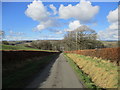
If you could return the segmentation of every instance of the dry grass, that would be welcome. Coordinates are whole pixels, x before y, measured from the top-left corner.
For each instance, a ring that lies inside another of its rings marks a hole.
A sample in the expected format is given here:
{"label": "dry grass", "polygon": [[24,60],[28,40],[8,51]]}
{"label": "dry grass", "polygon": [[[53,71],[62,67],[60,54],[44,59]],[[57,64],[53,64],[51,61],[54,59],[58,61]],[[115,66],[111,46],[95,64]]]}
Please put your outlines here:
{"label": "dry grass", "polygon": [[94,83],[98,86],[102,88],[118,88],[118,66],[115,64],[111,63],[111,62],[100,59],[94,58],[89,57],[76,54],[67,54],[67,56],[71,58],[85,73],[89,75]]}

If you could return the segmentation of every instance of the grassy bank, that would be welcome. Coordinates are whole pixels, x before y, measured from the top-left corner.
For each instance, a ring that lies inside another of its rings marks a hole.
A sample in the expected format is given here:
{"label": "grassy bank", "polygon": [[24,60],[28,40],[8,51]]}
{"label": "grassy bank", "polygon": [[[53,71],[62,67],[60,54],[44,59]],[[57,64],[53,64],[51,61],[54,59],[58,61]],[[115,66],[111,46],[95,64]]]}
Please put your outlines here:
{"label": "grassy bank", "polygon": [[27,85],[28,85],[31,79],[32,78],[39,72],[47,65],[49,65],[47,64],[56,57],[57,57],[58,54],[53,54],[55,55],[50,55],[46,57],[39,58],[38,56],[38,58],[34,58],[34,60],[32,59],[31,61],[30,59],[24,62],[25,63],[21,66],[23,67],[18,68],[14,68],[12,71],[10,67],[6,68],[9,70],[3,70],[3,80],[2,85],[3,83],[3,88],[23,88]]}
{"label": "grassy bank", "polygon": [[64,55],[67,59],[69,63],[72,67],[78,76],[80,81],[82,81],[82,85],[83,84],[85,88],[95,88],[99,90],[102,90],[100,88],[93,83],[90,77],[86,74],[76,65],[72,59],[68,57],[66,53],[64,53]]}
{"label": "grassy bank", "polygon": [[[65,54],[70,58],[72,59],[70,60],[73,60],[79,68],[91,78],[91,81],[95,83],[95,85],[100,87],[103,88],[118,88],[118,73],[117,69],[118,71],[118,66],[115,64],[111,63],[108,61],[103,60],[101,59],[93,58],[81,55],[75,54]],[[94,83],[90,83],[92,84]]]}

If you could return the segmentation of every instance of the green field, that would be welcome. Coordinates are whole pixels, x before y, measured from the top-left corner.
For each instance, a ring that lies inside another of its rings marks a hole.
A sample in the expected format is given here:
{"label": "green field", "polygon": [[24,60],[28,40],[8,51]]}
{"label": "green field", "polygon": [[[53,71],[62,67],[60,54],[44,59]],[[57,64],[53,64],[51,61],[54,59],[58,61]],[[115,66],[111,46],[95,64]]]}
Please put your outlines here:
{"label": "green field", "polygon": [[20,45],[16,46],[8,45],[2,45],[2,47],[0,47],[1,50],[39,50],[41,49],[36,49],[27,47]]}
{"label": "green field", "polygon": [[0,50],[39,50],[41,49],[36,49],[27,47],[20,45],[16,46],[8,45],[1,45]]}
{"label": "green field", "polygon": [[105,47],[109,48],[118,47],[118,41],[102,41],[102,43],[103,43]]}
{"label": "green field", "polygon": [[15,45],[17,46],[9,45],[0,45],[0,50],[33,50],[37,51],[35,50],[40,51],[45,51],[50,52],[54,52],[56,51],[48,50],[43,50],[34,48],[26,47],[23,45]]}

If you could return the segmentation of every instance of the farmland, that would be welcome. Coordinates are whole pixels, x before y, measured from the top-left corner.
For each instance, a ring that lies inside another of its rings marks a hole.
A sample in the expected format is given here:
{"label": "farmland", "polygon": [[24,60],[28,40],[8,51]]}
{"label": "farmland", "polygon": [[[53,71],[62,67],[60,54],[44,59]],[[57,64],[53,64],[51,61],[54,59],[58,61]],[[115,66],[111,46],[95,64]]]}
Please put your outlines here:
{"label": "farmland", "polygon": [[10,45],[6,45],[2,44],[0,48],[0,50],[29,50],[38,51],[42,51],[53,52],[55,51],[49,50],[42,50],[34,48],[26,47],[23,45],[15,45],[17,46]]}
{"label": "farmland", "polygon": [[[78,67],[80,68],[78,69],[77,70],[77,74],[78,72],[80,73],[84,83],[85,83],[86,87],[93,88],[117,88],[118,86],[118,74],[119,60],[119,56],[118,51],[119,53],[120,48],[105,48],[101,49],[90,49],[82,50],[64,51],[64,52],[68,58],[69,58],[74,62],[76,66],[73,65],[73,68]],[[52,61],[52,59],[56,58],[59,56],[59,52],[58,51],[46,50],[42,50],[34,48],[28,47],[26,47],[22,45],[15,45],[17,46],[9,45],[2,45],[2,50],[3,74],[3,87],[11,88],[14,87],[18,88],[21,87],[25,87],[31,79],[30,78],[34,79],[34,75],[35,75],[45,67]],[[16,80],[19,81],[19,84],[16,83]]]}
{"label": "farmland", "polygon": [[6,88],[25,88],[26,86],[27,85],[35,78],[38,73],[41,73],[44,68],[53,60],[58,57],[58,54],[53,54],[55,55],[50,55],[46,57],[38,57],[26,60],[24,62],[20,63],[20,62],[12,64],[10,63],[11,64],[7,64],[3,65],[3,70],[2,68],[3,72],[2,71],[3,78],[2,78],[3,80],[3,86],[1,87]]}
{"label": "farmland", "polygon": [[17,46],[9,45],[2,45],[0,49],[3,50],[38,50],[40,49],[29,48],[21,45]]}
{"label": "farmland", "polygon": [[[26,86],[28,83],[29,85],[29,80],[32,80],[34,76],[39,72],[52,61],[59,55],[59,52],[52,51],[48,50],[45,50],[41,51],[43,50],[29,48],[16,46],[4,45],[3,44],[4,50],[2,50],[2,63],[3,67],[2,65],[3,79],[3,88],[22,88]],[[17,80],[20,83],[16,83]],[[31,77],[32,79],[30,79]]]}
{"label": "farmland", "polygon": [[[28,85],[29,80],[31,80],[30,78],[34,79],[35,75],[46,67],[53,59],[58,57],[59,56],[59,52],[58,51],[48,50],[43,50],[35,48],[27,47],[21,44],[19,45],[4,45],[3,43],[1,50],[2,50],[3,74],[3,87],[12,88],[12,87],[16,87],[17,88],[22,87],[22,88]],[[90,49],[82,50],[64,51],[64,52],[68,58],[69,58],[74,62],[76,66],[72,66],[73,68],[77,68],[78,66],[77,73],[81,74],[79,75],[80,79],[82,77],[84,83],[86,87],[91,88],[117,88],[118,86],[118,76],[119,58],[119,54],[120,48],[102,48],[100,49]],[[19,83],[19,84],[16,83],[16,79]]]}
{"label": "farmland", "polygon": [[120,45],[118,45],[120,41],[102,41],[102,43],[103,43],[105,47],[110,48],[118,47]]}

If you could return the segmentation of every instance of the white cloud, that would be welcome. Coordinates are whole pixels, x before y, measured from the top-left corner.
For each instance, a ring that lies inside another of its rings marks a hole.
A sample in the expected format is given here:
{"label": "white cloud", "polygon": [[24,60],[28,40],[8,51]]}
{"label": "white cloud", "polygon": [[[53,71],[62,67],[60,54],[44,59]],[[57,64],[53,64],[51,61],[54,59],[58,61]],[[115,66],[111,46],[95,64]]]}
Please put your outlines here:
{"label": "white cloud", "polygon": [[41,23],[34,28],[35,32],[36,30],[39,31],[43,30],[44,29],[49,27],[49,25],[50,27],[53,22],[54,21],[50,20],[49,16],[50,14],[49,13],[41,1],[34,1],[29,5],[28,6],[28,7],[26,11],[25,12],[25,13],[27,16],[32,18],[32,19],[40,22]]}
{"label": "white cloud", "polygon": [[24,38],[25,33],[21,32],[15,32],[11,30],[9,31],[9,35],[5,35],[5,39],[4,37],[3,40],[9,40],[7,41],[14,40],[22,40],[26,39],[27,40],[25,36]]}
{"label": "white cloud", "polygon": [[118,40],[118,31],[117,30],[109,29],[109,28],[104,31],[100,31],[98,34],[100,39],[103,40]]}
{"label": "white cloud", "polygon": [[36,30],[41,30],[45,29],[45,26],[43,24],[39,24],[38,26],[37,24]]}
{"label": "white cloud", "polygon": [[39,39],[44,40],[62,40],[64,38],[58,35],[56,36],[50,35],[40,35]]}
{"label": "white cloud", "polygon": [[1,37],[4,33],[4,31],[2,30],[0,30],[0,35]]}
{"label": "white cloud", "polygon": [[53,11],[54,15],[58,14],[57,13],[57,10],[55,6],[52,4],[49,6]]}
{"label": "white cloud", "polygon": [[46,29],[50,27],[58,27],[59,25],[58,26],[59,21],[58,23],[54,18],[53,21],[51,17],[50,19],[49,19],[46,21],[41,21],[40,24],[37,25],[34,29],[34,31],[40,31]]}
{"label": "white cloud", "polygon": [[37,37],[35,38],[31,37],[27,37],[19,36],[15,36],[7,35],[4,39],[4,40],[11,41],[17,41],[21,40],[19,41],[24,40],[37,40],[39,38]]}
{"label": "white cloud", "polygon": [[0,30],[0,41],[3,39],[4,31],[2,30]]}
{"label": "white cloud", "polygon": [[[40,31],[50,27],[54,27],[52,26],[56,27],[59,26],[55,24],[57,24],[57,20],[54,16],[54,18],[50,16],[50,14],[47,10],[47,9],[41,1],[34,1],[29,5],[28,6],[28,7],[25,12],[26,15],[34,20],[38,21],[40,24],[35,27],[34,30],[35,31]],[[50,7],[54,12],[54,14],[57,14],[56,7],[55,7],[52,5],[50,5]]]}
{"label": "white cloud", "polygon": [[[92,5],[89,1],[81,0],[81,3],[77,4],[78,5],[72,6],[71,4],[67,6],[62,5],[59,7],[59,11],[57,11],[57,8],[52,4],[48,6],[52,9],[53,13],[52,11],[53,14],[49,14],[51,13],[48,11],[46,6],[44,6],[44,4],[40,1],[33,1],[30,5],[29,3],[28,7],[25,12],[26,15],[34,20],[39,22],[39,26],[38,24],[34,29],[34,31],[40,31],[46,29],[48,29],[50,27],[60,27],[60,25],[63,25],[57,20],[61,18],[65,19],[74,18],[82,22],[83,21],[88,21],[92,19],[98,12],[99,11],[99,7],[97,6],[92,6]],[[79,22],[77,21],[78,22],[74,22],[72,27],[72,22],[69,26],[69,31],[71,28],[71,30],[77,27],[78,25],[79,27]],[[57,15],[55,14],[59,14],[60,18],[56,17],[52,17],[52,15]]]}
{"label": "white cloud", "polygon": [[[118,40],[119,38],[117,37],[120,37],[118,33],[118,29],[119,31],[118,26],[118,8],[114,10],[109,12],[108,16],[107,17],[108,21],[110,24],[108,28],[107,29],[103,31],[99,31],[98,34],[100,39],[105,40]],[[120,6],[119,5],[119,7],[120,7]]]}
{"label": "white cloud", "polygon": [[57,31],[56,34],[63,34],[63,31]]}
{"label": "white cloud", "polygon": [[118,20],[118,8],[114,10],[109,12],[108,16],[107,17],[108,21],[111,23],[117,22]]}
{"label": "white cloud", "polygon": [[29,17],[30,17],[34,20],[41,21],[42,19],[42,21],[47,19],[48,15],[49,17],[49,12],[47,12],[47,10],[44,5],[43,5],[41,1],[34,1],[29,5],[28,6],[28,7],[26,11],[25,10],[25,14]]}
{"label": "white cloud", "polygon": [[109,25],[111,26],[107,27],[111,30],[118,30],[118,22],[116,22]]}
{"label": "white cloud", "polygon": [[84,22],[91,20],[98,12],[99,11],[99,7],[97,6],[91,6],[93,5],[89,2],[91,1],[88,1],[82,0],[80,3],[74,6],[71,4],[70,4],[67,6],[61,5],[59,9],[59,17],[65,19],[74,18]]}
{"label": "white cloud", "polygon": [[74,21],[69,24],[69,28],[74,30],[75,29],[81,26],[80,22],[77,20],[75,21]]}
{"label": "white cloud", "polygon": [[15,36],[7,35],[5,38],[5,40],[9,41],[14,40],[12,41],[22,40],[24,38],[20,36]]}
{"label": "white cloud", "polygon": [[80,22],[77,20],[74,21],[69,23],[69,25],[68,29],[65,29],[65,31],[72,31],[76,29],[81,26]]}
{"label": "white cloud", "polygon": [[62,40],[64,38],[62,37],[53,37],[49,38],[46,38],[46,40]]}
{"label": "white cloud", "polygon": [[9,32],[11,36],[20,36],[25,34],[26,33],[20,32],[15,32],[11,30]]}

